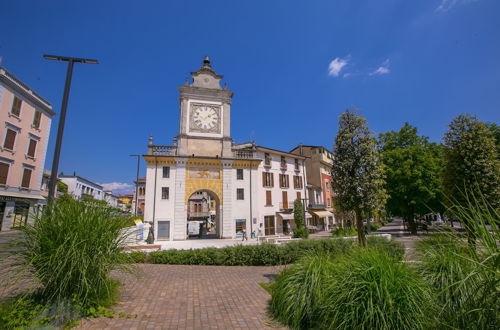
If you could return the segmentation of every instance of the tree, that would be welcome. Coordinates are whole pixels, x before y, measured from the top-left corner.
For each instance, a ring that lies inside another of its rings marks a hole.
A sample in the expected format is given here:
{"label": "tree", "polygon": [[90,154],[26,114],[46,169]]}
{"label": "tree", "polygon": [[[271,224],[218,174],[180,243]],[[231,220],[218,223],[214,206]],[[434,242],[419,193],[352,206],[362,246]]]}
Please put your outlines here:
{"label": "tree", "polygon": [[419,136],[416,128],[407,123],[398,131],[391,131],[379,135],[379,147],[383,164],[384,162],[386,179],[385,188],[388,194],[387,208],[390,213],[404,218],[407,223],[412,234],[417,234],[417,227],[414,219],[416,215],[423,215],[432,211],[442,212],[441,200],[442,196],[442,184],[441,177],[443,164],[441,148],[438,144],[429,142],[427,137]]}
{"label": "tree", "polygon": [[296,226],[293,233],[293,237],[298,238],[307,238],[308,236],[308,232],[304,225],[304,210],[301,199],[296,199],[294,202],[294,218]]}
{"label": "tree", "polygon": [[335,139],[332,173],[333,181],[333,189],[337,194],[336,198],[338,203],[343,211],[354,211],[358,235],[358,240],[361,245],[365,246],[365,241],[362,218],[361,214],[363,210],[371,210],[375,206],[380,203],[380,198],[383,194],[383,169],[381,165],[376,141],[373,135],[367,127],[366,119],[356,114],[348,109],[339,118],[339,129]]}
{"label": "tree", "polygon": [[445,154],[444,186],[447,197],[454,202],[465,205],[467,198],[464,192],[469,191],[472,195],[479,196],[483,196],[490,205],[495,209],[500,208],[500,164],[496,139],[498,137],[496,132],[498,128],[479,121],[476,116],[465,114],[457,117],[450,123],[449,128],[444,137]]}

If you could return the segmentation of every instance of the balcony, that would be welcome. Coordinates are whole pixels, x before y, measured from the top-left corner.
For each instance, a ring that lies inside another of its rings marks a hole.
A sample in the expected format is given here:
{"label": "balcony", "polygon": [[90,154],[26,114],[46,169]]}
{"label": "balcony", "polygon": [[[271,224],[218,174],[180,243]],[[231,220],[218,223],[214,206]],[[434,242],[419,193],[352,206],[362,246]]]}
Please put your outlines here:
{"label": "balcony", "polygon": [[294,201],[289,201],[287,202],[281,202],[279,203],[279,207],[281,211],[284,211],[289,210],[287,211],[293,210],[294,206]]}
{"label": "balcony", "polygon": [[325,204],[309,204],[308,207],[310,209],[324,209],[326,208]]}
{"label": "balcony", "polygon": [[148,155],[163,156],[175,156],[176,154],[177,146],[169,145],[148,145]]}
{"label": "balcony", "polygon": [[280,165],[280,169],[282,170],[286,170],[287,168],[287,163],[285,162],[281,162]]}
{"label": "balcony", "polygon": [[210,211],[203,211],[199,212],[188,212],[188,218],[203,218],[210,217]]}
{"label": "balcony", "polygon": [[255,155],[254,151],[248,150],[235,150],[234,153],[235,158],[240,159],[252,159],[256,158],[253,156]]}

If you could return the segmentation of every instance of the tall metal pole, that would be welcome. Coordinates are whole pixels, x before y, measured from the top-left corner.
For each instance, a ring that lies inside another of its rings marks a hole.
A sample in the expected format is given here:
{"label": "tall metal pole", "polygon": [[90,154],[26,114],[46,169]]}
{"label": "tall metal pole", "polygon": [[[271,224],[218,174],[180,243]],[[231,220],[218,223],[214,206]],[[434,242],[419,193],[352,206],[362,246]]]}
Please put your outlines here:
{"label": "tall metal pole", "polygon": [[52,165],[51,176],[49,184],[49,191],[48,196],[50,201],[55,197],[59,162],[65,123],[68,102],[72,76],[73,68],[73,61],[68,61],[68,65],[65,85],[62,103],[61,110],[61,115],[59,120],[58,131],[57,135],[53,161]]}
{"label": "tall metal pole", "polygon": [[137,165],[136,180],[135,199],[135,209],[134,216],[137,216],[138,199],[138,195],[139,173],[140,159],[140,155],[129,155],[132,157],[137,157]]}
{"label": "tall metal pole", "polygon": [[66,57],[51,55],[44,55],[44,58],[51,60],[67,61],[68,65],[64,91],[61,109],[61,116],[59,120],[58,130],[51,172],[51,177],[49,183],[48,199],[50,201],[55,198],[59,163],[65,122],[70,90],[73,70],[73,64],[76,63],[98,64],[97,60],[77,58]]}

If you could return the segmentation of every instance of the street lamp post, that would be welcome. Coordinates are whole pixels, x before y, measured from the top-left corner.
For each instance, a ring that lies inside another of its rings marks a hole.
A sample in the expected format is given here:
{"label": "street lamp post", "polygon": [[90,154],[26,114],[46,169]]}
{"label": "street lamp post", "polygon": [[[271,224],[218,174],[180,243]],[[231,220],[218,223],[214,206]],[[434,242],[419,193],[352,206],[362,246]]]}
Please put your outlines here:
{"label": "street lamp post", "polygon": [[68,64],[65,85],[61,109],[61,116],[59,120],[58,130],[51,173],[48,196],[49,201],[55,198],[59,162],[63,135],[68,102],[74,63],[98,64],[98,60],[58,56],[54,55],[43,55],[44,59],[51,60],[66,61]]}
{"label": "street lamp post", "polygon": [[138,193],[139,175],[140,157],[142,155],[133,154],[135,155],[129,155],[132,157],[137,157],[137,165],[136,180],[135,199],[135,210],[134,215],[137,216],[138,198]]}

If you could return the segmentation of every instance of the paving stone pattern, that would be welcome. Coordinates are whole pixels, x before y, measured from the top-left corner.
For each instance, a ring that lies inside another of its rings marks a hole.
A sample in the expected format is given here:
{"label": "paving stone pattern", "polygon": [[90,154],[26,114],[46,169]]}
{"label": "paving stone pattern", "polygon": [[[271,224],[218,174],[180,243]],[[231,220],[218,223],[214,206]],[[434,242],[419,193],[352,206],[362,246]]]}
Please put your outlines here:
{"label": "paving stone pattern", "polygon": [[141,274],[136,278],[130,275],[121,275],[121,280],[124,285],[121,289],[121,300],[115,307],[115,311],[138,316],[134,318],[102,318],[82,320],[79,329],[256,329],[281,328],[267,318],[269,294],[257,284],[261,282],[267,282],[279,272],[281,268],[277,267],[200,266],[162,265],[140,265]]}

